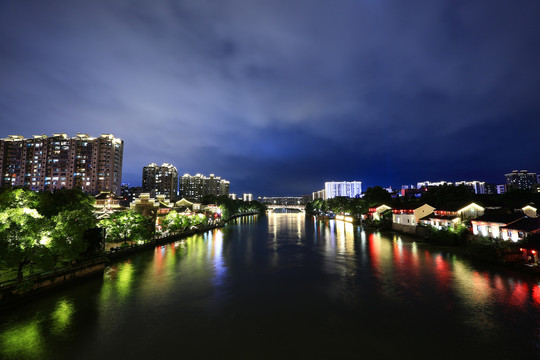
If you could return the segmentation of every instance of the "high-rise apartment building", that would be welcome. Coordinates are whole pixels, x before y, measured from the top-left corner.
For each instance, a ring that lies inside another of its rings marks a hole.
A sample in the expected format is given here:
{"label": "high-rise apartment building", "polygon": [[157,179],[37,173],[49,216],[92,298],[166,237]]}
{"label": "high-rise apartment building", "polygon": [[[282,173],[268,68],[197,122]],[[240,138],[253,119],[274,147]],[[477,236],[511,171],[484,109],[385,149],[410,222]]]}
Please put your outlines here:
{"label": "high-rise apartment building", "polygon": [[361,185],[362,183],[359,181],[355,181],[349,182],[344,181],[340,182],[325,182],[325,199],[330,199],[336,197],[348,197],[353,198],[358,197],[362,194]]}
{"label": "high-rise apartment building", "polygon": [[32,138],[25,138],[19,135],[12,135],[0,140],[0,186],[21,186],[38,191],[51,191],[62,188],[80,188],[85,192],[95,194],[101,191],[110,191],[116,194],[120,194],[123,154],[123,141],[110,134],[103,134],[99,137],[95,138],[85,134],[78,134],[71,139],[63,132],[49,137],[45,135],[37,135]]}
{"label": "high-rise apartment building", "polygon": [[216,177],[213,173],[209,177],[199,174],[193,176],[186,174],[179,179],[179,188],[180,196],[195,201],[200,201],[203,196],[208,195],[214,195],[218,196],[225,195],[229,196],[229,191],[230,185],[229,181]]}
{"label": "high-rise apartment building", "polygon": [[536,186],[537,182],[537,173],[530,173],[526,170],[517,171],[519,170],[513,170],[512,173],[506,174],[505,175],[506,180],[507,190],[514,190],[518,189],[523,190],[531,190]]}
{"label": "high-rise apartment building", "polygon": [[151,163],[143,168],[142,188],[144,192],[150,193],[152,197],[156,197],[158,195],[164,195],[173,202],[177,200],[178,184],[178,173],[176,167],[168,163],[164,163],[160,166],[154,163]]}

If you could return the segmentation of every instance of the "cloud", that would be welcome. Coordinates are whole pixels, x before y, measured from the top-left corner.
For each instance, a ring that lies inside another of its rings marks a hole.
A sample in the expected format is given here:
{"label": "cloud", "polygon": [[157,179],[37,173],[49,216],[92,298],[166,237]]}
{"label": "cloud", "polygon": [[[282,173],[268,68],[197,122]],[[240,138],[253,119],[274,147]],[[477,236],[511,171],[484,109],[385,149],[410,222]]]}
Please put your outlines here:
{"label": "cloud", "polygon": [[[15,2],[0,4],[0,77],[0,118],[6,135],[60,132],[113,133],[125,140],[124,179],[137,184],[141,168],[149,162],[171,162],[181,171],[213,173],[231,179],[233,191],[241,192],[258,177],[265,177],[264,185],[254,185],[250,191],[264,193],[285,192],[283,184],[291,184],[290,192],[311,192],[315,183],[330,178],[357,176],[367,182],[416,182],[414,169],[428,177],[422,166],[429,163],[433,173],[451,177],[451,167],[461,166],[470,153],[488,155],[487,149],[500,152],[507,168],[512,168],[512,158],[520,157],[533,166],[538,150],[533,144],[523,143],[519,150],[509,147],[493,149],[491,139],[504,140],[490,129],[500,129],[510,121],[522,121],[522,127],[507,126],[508,136],[515,140],[539,129],[537,96],[540,85],[539,5],[533,1],[522,1],[519,6],[502,1],[457,2],[453,1],[243,1],[171,1]],[[445,166],[436,163],[443,156]]]}

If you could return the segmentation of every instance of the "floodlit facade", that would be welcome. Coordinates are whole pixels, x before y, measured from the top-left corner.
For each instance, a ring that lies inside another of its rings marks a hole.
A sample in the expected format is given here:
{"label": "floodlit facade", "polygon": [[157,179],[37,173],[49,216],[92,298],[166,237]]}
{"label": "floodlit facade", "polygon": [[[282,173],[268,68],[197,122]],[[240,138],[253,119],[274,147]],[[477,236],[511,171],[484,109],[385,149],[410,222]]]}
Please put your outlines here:
{"label": "floodlit facade", "polygon": [[348,182],[344,181],[342,182],[325,182],[325,199],[330,199],[336,197],[346,197],[353,198],[358,197],[362,194],[361,183],[360,181],[356,181]]}
{"label": "floodlit facade", "polygon": [[434,210],[434,212],[420,219],[419,222],[425,225],[429,225],[440,230],[441,229],[448,229],[452,228],[455,229],[465,221],[477,218],[478,217],[484,215],[485,208],[475,203],[465,204],[461,203],[453,203],[444,205]]}
{"label": "floodlit facade", "polygon": [[393,209],[389,206],[383,204],[378,206],[370,208],[368,212],[365,217],[371,220],[380,221],[382,218],[383,214],[392,210]]}
{"label": "floodlit facade", "polygon": [[531,205],[526,205],[520,210],[528,217],[533,218],[537,218],[538,216],[538,209],[535,207]]}
{"label": "floodlit facade", "polygon": [[87,134],[78,134],[74,137],[68,137],[64,132],[50,136],[42,135],[36,135],[31,138],[25,138],[19,135],[12,135],[0,140],[0,186],[23,186],[35,191],[50,191],[63,188],[80,188],[87,193],[96,194],[102,191],[108,191],[120,195],[123,155],[123,140],[116,138],[111,134],[103,134],[98,137],[92,137]]}
{"label": "floodlit facade", "polygon": [[[505,228],[523,218],[523,214],[513,213],[509,214],[503,213],[493,213],[491,214],[485,214],[475,219],[471,220],[472,230],[474,235],[477,235],[496,239],[501,238],[505,239],[505,236],[508,236],[508,230],[504,234],[501,229]],[[512,234],[509,235],[512,237]]]}
{"label": "floodlit facade", "polygon": [[397,209],[393,209],[393,223],[402,226],[411,226],[416,227],[418,224],[420,219],[434,212],[435,208],[426,203],[421,205],[417,205],[405,206]]}
{"label": "floodlit facade", "polygon": [[243,201],[248,202],[248,201],[252,201],[253,199],[253,195],[250,193],[244,193],[242,197]]}
{"label": "floodlit facade", "polygon": [[164,163],[160,166],[154,163],[151,163],[143,168],[142,183],[142,188],[143,192],[150,193],[153,198],[159,195],[165,195],[166,198],[173,202],[177,200],[178,184],[178,171],[172,164]]}

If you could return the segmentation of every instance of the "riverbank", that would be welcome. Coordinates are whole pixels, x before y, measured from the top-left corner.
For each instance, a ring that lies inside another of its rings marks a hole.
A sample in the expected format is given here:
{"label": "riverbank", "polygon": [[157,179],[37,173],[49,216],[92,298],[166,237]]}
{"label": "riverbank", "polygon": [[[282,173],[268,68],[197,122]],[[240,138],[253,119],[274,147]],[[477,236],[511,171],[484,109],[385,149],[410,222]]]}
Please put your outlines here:
{"label": "riverbank", "polygon": [[242,214],[236,214],[225,220],[213,225],[209,225],[194,229],[192,229],[160,237],[155,238],[150,242],[138,245],[134,245],[107,251],[104,256],[107,264],[114,260],[129,256],[138,252],[147,250],[157,246],[165,245],[174,242],[178,241],[190,236],[226,226],[228,222],[240,217],[256,215],[259,213],[244,213]]}
{"label": "riverbank", "polygon": [[213,225],[206,226],[152,239],[152,240],[143,244],[123,247],[113,250],[106,251],[103,255],[97,258],[76,264],[72,266],[51,271],[40,272],[24,277],[21,283],[14,281],[0,283],[0,311],[30,300],[37,297],[46,292],[66,287],[67,286],[76,284],[89,278],[102,275],[106,266],[113,262],[140,252],[184,239],[190,236],[226,226],[228,222],[240,217],[255,215],[259,213],[247,213],[243,214],[236,214],[227,219]]}
{"label": "riverbank", "polygon": [[75,284],[79,282],[95,276],[102,275],[105,267],[105,260],[101,258],[58,270],[38,273],[28,276],[20,283],[13,283],[3,284],[0,290],[0,310],[6,309],[32,299],[52,289],[58,289],[66,286]]}

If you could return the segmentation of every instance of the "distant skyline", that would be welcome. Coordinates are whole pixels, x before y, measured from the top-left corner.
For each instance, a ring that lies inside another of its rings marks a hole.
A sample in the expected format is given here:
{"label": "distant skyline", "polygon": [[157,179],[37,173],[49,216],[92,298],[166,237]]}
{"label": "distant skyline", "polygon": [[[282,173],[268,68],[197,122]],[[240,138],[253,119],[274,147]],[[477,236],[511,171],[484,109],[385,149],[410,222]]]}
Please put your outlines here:
{"label": "distant skyline", "polygon": [[325,181],[362,181],[363,190],[376,185],[397,187],[422,181],[476,180],[504,184],[504,174],[517,169],[540,173],[540,100],[540,2],[532,0],[513,2],[498,0],[466,2],[448,0],[418,1],[381,0],[335,1],[302,0],[146,1],[129,0],[51,1],[0,1],[0,137],[16,134],[26,136],[64,132],[73,137],[78,131],[94,136],[108,132],[124,140],[123,182],[140,186],[143,167],[150,163],[171,163],[181,174],[215,174],[230,181],[232,193],[252,193],[258,196],[300,195],[323,189]]}

